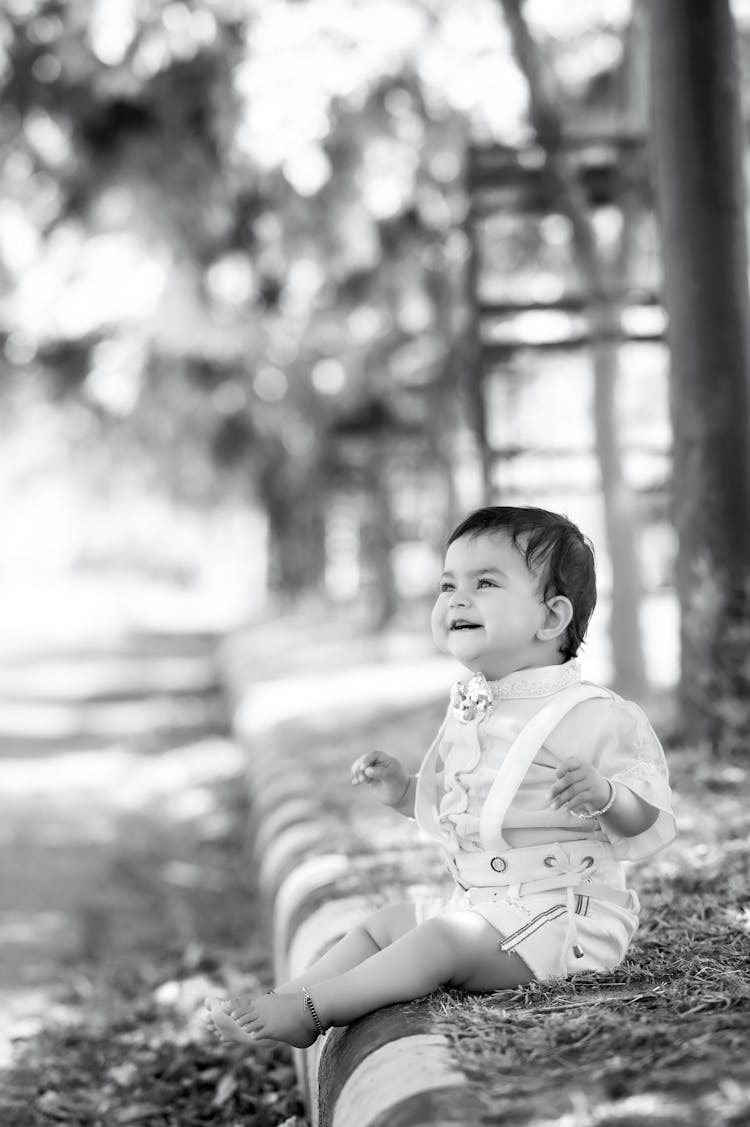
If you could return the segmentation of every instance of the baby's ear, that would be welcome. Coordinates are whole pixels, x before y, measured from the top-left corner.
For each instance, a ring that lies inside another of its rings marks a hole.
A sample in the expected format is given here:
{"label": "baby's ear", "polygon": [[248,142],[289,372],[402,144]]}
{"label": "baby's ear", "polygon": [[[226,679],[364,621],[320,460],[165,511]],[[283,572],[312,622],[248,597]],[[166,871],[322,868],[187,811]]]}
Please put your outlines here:
{"label": "baby's ear", "polygon": [[573,616],[573,608],[569,599],[562,595],[556,595],[545,601],[545,618],[544,625],[537,632],[537,638],[542,641],[550,641],[562,635],[570,624]]}

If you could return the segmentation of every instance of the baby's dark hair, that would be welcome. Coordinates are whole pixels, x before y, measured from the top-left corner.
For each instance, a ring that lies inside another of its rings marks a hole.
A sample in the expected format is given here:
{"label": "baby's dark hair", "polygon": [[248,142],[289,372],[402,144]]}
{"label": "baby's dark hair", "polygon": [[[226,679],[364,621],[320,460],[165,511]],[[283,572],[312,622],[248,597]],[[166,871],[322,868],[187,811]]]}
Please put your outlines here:
{"label": "baby's dark hair", "polygon": [[573,606],[573,617],[562,640],[560,652],[567,659],[575,657],[584,639],[597,598],[594,554],[592,546],[573,522],[563,515],[533,507],[490,506],[474,511],[455,528],[448,540],[448,545],[463,537],[475,538],[484,534],[503,533],[509,537],[514,547],[523,555],[528,570],[540,573],[543,585],[541,594],[544,601],[556,595],[565,595]]}

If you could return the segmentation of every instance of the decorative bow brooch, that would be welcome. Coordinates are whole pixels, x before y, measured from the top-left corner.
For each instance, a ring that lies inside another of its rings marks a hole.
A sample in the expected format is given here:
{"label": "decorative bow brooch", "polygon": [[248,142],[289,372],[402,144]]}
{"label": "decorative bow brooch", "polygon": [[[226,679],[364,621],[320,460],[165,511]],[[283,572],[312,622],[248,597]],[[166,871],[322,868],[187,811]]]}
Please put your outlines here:
{"label": "decorative bow brooch", "polygon": [[459,680],[452,687],[450,697],[453,715],[461,722],[466,723],[473,721],[477,716],[481,717],[491,709],[494,699],[487,681],[483,674],[475,673],[467,683]]}

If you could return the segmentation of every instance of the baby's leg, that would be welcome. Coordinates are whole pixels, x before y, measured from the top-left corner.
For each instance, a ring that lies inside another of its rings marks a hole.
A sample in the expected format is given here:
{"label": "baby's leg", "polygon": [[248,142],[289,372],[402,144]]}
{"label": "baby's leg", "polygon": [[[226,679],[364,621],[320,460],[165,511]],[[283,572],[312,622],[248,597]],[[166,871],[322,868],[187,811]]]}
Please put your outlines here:
{"label": "baby's leg", "polygon": [[[501,936],[482,916],[472,912],[458,912],[447,916],[430,919],[412,929],[357,966],[337,976],[318,982],[311,994],[323,1026],[345,1025],[382,1006],[416,999],[445,984],[475,991],[491,991],[509,988],[532,981],[533,975],[517,954],[500,952]],[[316,1034],[310,1015],[306,1012],[299,993],[261,996],[239,1020],[243,1030],[258,1037],[269,1037],[295,1044],[310,1044]]]}
{"label": "baby's leg", "polygon": [[[405,902],[387,906],[372,913],[361,924],[354,928],[299,976],[276,987],[275,994],[297,993],[303,983],[308,986],[344,973],[372,956],[416,925],[416,909],[414,904]],[[253,999],[249,995],[229,999],[211,998],[206,1000],[210,1023],[222,1039],[243,1042],[251,1040],[240,1021],[250,1010]]]}
{"label": "baby's leg", "polygon": [[382,1006],[418,998],[442,986],[452,986],[469,990],[487,992],[514,987],[532,980],[533,974],[517,954],[500,951],[502,936],[478,913],[465,911],[427,920],[357,967],[333,979],[317,984],[313,1000],[325,1025],[345,1025],[362,1015]]}
{"label": "baby's leg", "polygon": [[300,989],[302,984],[309,986],[344,973],[360,964],[389,945],[416,926],[416,906],[412,903],[404,902],[386,906],[369,915],[362,923],[354,928],[298,976],[276,987],[275,993],[289,993]]}

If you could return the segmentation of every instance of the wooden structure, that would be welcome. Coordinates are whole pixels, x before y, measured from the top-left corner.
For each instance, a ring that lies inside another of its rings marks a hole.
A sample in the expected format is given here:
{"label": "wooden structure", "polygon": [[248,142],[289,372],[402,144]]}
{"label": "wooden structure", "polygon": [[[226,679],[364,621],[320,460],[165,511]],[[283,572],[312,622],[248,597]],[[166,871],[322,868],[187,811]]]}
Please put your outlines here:
{"label": "wooden structure", "polygon": [[[620,341],[624,345],[645,345],[658,346],[664,341],[666,320],[660,297],[661,269],[652,226],[652,194],[646,138],[642,135],[586,132],[519,148],[475,144],[469,148],[467,164],[468,215],[466,225],[470,258],[468,299],[474,323],[476,371],[471,375],[487,403],[492,397],[492,386],[515,373],[537,369],[557,353],[580,354],[601,340]],[[554,216],[564,226],[553,182],[545,166],[552,145],[576,180],[576,187],[593,214],[617,208],[622,216],[626,201],[630,218],[644,227],[645,237],[620,285],[606,295],[610,316],[590,318],[592,302],[583,273],[576,268],[571,240],[560,239],[560,253],[549,255],[542,269],[534,259],[532,227]],[[507,275],[492,248],[492,225],[499,220],[523,230],[529,259]],[[659,464],[649,488],[664,494],[669,469],[669,438],[664,432],[655,440],[638,441],[637,451],[631,444],[627,451],[646,454]],[[548,448],[534,444],[533,458],[592,455],[592,442],[574,441],[563,447],[556,441]],[[502,462],[523,456],[523,446],[514,440],[495,441],[488,432],[485,436],[495,468],[502,472]]]}

